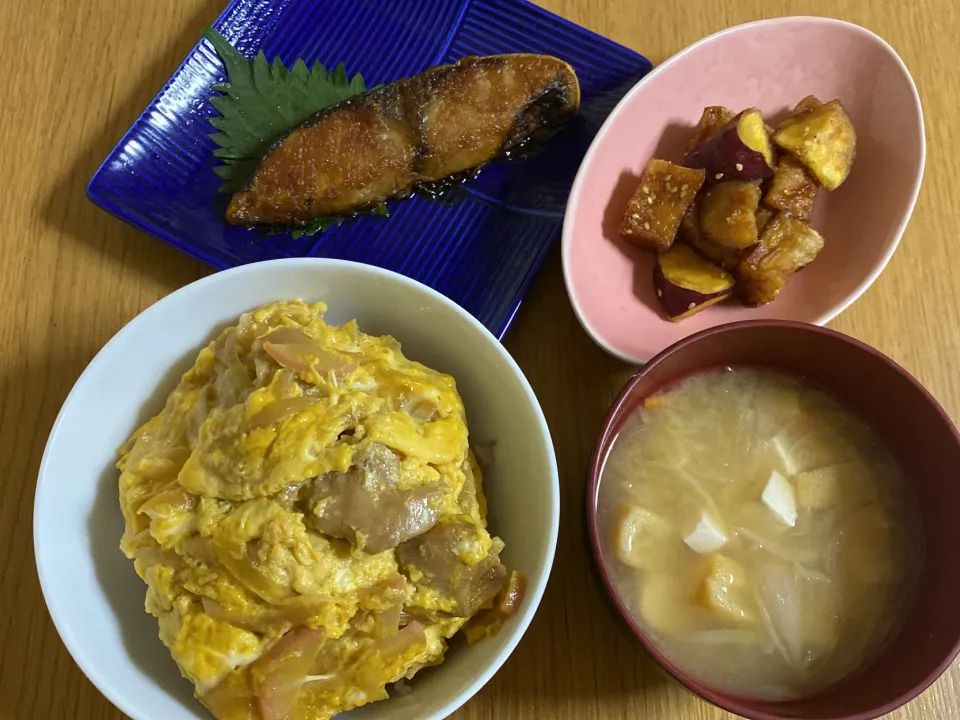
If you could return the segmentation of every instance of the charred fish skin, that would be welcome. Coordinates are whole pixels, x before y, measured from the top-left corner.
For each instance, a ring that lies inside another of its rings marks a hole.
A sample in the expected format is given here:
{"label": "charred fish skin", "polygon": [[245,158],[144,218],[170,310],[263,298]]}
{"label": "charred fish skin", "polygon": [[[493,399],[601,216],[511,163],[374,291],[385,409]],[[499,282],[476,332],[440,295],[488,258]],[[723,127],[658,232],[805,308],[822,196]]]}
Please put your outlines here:
{"label": "charred fish skin", "polygon": [[552,136],[579,108],[579,85],[573,69],[565,62],[549,56],[520,54],[464,58],[452,65],[430,68],[422,74],[391,83],[320,111],[279,141],[264,157],[245,190],[232,195],[226,219],[234,225],[277,224],[302,225],[317,217],[350,214],[392,198],[404,197],[419,187],[431,187],[451,177],[464,177],[492,160],[514,156]]}

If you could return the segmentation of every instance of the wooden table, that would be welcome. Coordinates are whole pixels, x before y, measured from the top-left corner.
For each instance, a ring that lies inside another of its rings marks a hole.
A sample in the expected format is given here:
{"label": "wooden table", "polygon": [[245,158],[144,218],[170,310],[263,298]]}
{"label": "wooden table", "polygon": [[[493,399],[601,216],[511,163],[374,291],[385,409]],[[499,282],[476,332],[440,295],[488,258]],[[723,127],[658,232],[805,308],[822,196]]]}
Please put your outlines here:
{"label": "wooden table", "polygon": [[[64,648],[44,608],[33,560],[31,515],[35,479],[46,437],[62,401],[88,361],[128,320],[166,294],[208,273],[209,269],[104,214],[85,199],[84,186],[94,170],[222,8],[225,0],[57,0],[22,2],[0,3],[0,33],[6,61],[0,80],[0,178],[7,198],[0,213],[2,311],[0,320],[0,518],[0,718],[76,720],[122,717],[83,676]],[[499,720],[653,718],[685,720],[728,717],[665,679],[606,607],[584,542],[583,493],[589,454],[606,409],[632,369],[605,355],[580,328],[566,299],[556,250],[531,292],[506,343],[526,373],[543,404],[559,455],[563,499],[562,526],[554,571],[543,604],[525,638],[504,668],[456,717]],[[903,243],[881,279],[832,326],[867,342],[900,362],[931,390],[955,420],[960,420],[960,283],[952,268],[960,266],[960,188],[955,161],[960,134],[960,75],[954,39],[960,23],[958,0],[733,0],[725,3],[702,0],[540,0],[549,9],[642,52],[657,63],[705,35],[744,21],[793,14],[831,15],[862,24],[884,36],[897,49],[915,76],[925,108],[929,152],[924,186]],[[960,669],[956,664],[930,691],[890,717],[928,720],[960,717]]]}

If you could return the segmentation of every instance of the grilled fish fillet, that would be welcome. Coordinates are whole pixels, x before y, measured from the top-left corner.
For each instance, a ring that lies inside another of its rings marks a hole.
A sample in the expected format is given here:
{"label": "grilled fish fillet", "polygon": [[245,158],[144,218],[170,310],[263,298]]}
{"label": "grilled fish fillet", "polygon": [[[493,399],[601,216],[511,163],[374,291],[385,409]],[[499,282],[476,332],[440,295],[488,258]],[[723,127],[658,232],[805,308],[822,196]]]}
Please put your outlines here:
{"label": "grilled fish fillet", "polygon": [[247,190],[233,194],[227,212],[227,221],[238,225],[271,224],[303,224],[316,217],[345,214],[371,207],[386,199],[405,196],[417,186],[436,182],[476,168],[550,135],[579,109],[579,83],[570,65],[550,56],[516,54],[465,58],[452,65],[436,67],[350,99],[317,113],[275,145],[255,170]]}

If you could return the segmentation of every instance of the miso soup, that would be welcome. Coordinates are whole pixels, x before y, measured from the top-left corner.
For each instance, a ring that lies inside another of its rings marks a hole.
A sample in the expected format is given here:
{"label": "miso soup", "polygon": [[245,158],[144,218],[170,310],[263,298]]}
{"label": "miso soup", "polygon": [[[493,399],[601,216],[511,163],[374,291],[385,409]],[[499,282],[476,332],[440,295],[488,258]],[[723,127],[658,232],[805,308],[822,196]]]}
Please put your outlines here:
{"label": "miso soup", "polygon": [[874,658],[899,626],[916,577],[919,560],[919,528],[914,504],[898,464],[867,424],[831,397],[794,377],[767,370],[739,367],[705,372],[688,378],[651,397],[625,423],[609,451],[599,484],[598,522],[611,579],[635,619],[661,653],[681,671],[718,690],[739,696],[781,700],[809,696],[851,675]]}

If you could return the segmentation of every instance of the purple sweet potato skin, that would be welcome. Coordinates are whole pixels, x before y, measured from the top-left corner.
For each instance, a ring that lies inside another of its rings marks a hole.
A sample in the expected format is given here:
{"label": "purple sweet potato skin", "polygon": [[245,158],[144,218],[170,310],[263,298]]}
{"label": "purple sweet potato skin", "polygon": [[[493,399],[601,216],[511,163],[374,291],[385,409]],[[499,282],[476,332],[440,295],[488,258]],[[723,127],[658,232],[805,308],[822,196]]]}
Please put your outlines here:
{"label": "purple sweet potato skin", "polygon": [[654,269],[653,283],[659,300],[666,316],[672,320],[680,319],[696,310],[702,305],[716,303],[732,295],[733,287],[713,294],[705,294],[694,290],[690,290],[670,283],[664,275],[658,263]]}
{"label": "purple sweet potato skin", "polygon": [[703,168],[706,172],[706,184],[732,180],[749,181],[770,178],[775,170],[768,164],[762,154],[750,148],[740,140],[735,120],[729,123],[721,132],[707,139],[685,154],[683,165],[692,168]]}

